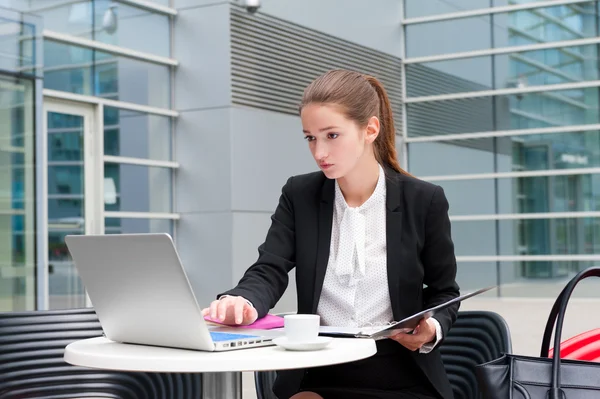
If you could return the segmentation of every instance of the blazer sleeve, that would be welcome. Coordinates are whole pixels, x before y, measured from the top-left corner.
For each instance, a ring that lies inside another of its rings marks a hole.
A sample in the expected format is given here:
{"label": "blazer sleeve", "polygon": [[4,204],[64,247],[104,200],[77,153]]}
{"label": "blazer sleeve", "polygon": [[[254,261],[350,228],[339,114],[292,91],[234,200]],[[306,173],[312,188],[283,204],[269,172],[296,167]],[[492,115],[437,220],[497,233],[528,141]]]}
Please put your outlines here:
{"label": "blazer sleeve", "polygon": [[[456,281],[456,273],[457,269],[453,242],[451,236],[451,226],[448,214],[449,205],[442,188],[436,185],[426,217],[424,245],[421,254],[421,260],[424,267],[424,284],[423,299],[425,308],[436,306],[460,295],[459,287]],[[442,328],[444,338],[446,337],[457,316],[460,304],[456,304],[435,315]]]}
{"label": "blazer sleeve", "polygon": [[287,288],[289,280],[288,274],[295,266],[295,225],[292,195],[293,177],[290,177],[282,189],[278,205],[274,213],[271,217],[271,224],[264,242],[258,248],[259,255],[257,261],[249,267],[235,288],[218,295],[218,298],[225,295],[241,296],[250,301],[257,311],[259,318],[264,317],[268,312],[279,300]]}

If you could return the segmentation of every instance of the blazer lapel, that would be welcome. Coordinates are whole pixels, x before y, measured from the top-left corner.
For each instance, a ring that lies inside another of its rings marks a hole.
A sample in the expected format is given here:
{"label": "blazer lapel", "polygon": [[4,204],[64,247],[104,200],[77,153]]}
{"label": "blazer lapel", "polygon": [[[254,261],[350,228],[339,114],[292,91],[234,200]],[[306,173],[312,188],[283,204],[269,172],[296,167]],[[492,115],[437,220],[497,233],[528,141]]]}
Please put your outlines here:
{"label": "blazer lapel", "polygon": [[392,309],[395,318],[401,317],[400,290],[400,286],[402,267],[402,249],[401,245],[402,233],[401,181],[398,178],[398,172],[387,168],[386,173],[386,237],[388,283]]}
{"label": "blazer lapel", "polygon": [[330,179],[326,179],[323,184],[321,197],[320,201],[318,231],[318,242],[315,272],[314,292],[312,308],[312,313],[316,313],[323,285],[329,258],[332,227],[333,208],[335,195],[335,190],[334,180]]}

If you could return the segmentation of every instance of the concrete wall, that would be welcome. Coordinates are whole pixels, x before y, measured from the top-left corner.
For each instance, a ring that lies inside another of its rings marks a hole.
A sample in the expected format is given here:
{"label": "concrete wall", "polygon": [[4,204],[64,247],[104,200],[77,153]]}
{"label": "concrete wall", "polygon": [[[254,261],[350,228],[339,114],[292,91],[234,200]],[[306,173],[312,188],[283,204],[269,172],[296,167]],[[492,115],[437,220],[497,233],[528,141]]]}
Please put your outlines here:
{"label": "concrete wall", "polygon": [[[176,157],[181,166],[176,181],[175,211],[181,213],[176,235],[182,258],[200,302],[206,305],[219,292],[232,287],[258,256],[257,248],[264,239],[283,185],[289,176],[314,171],[316,167],[302,135],[300,117],[255,109],[230,106],[229,7],[228,1],[175,0],[174,5],[179,11],[174,34],[174,56],[181,63],[176,73],[175,86],[176,91],[175,108],[181,112],[176,129]],[[374,9],[361,0],[324,2],[309,0],[301,2],[285,0],[264,0],[261,12],[320,30],[330,34],[398,56],[400,52],[401,38],[399,1],[385,0],[386,4]],[[289,289],[274,311],[295,311],[295,285],[292,272]],[[338,18],[341,6],[348,12],[342,19]],[[365,18],[365,12],[374,13],[373,17]]]}

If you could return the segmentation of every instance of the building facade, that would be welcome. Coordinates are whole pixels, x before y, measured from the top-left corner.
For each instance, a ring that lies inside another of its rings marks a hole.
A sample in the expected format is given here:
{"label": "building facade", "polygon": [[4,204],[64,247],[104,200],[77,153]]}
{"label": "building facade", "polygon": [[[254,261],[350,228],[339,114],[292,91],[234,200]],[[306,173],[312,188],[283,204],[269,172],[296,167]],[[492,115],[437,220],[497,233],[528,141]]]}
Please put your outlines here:
{"label": "building facade", "polygon": [[[599,188],[598,85],[598,1],[380,0],[375,3],[356,0],[263,0],[257,14],[247,12],[241,0],[0,0],[0,295],[0,311],[86,306],[86,297],[63,240],[66,234],[110,234],[163,231],[173,236],[198,299],[206,304],[219,292],[233,286],[256,257],[283,184],[290,175],[317,170],[304,141],[297,108],[303,88],[318,75],[333,67],[353,69],[379,77],[388,89],[395,113],[400,161],[414,175],[442,186],[448,197],[458,263],[458,280],[464,290],[500,283],[499,296],[555,296],[570,274],[597,262],[600,210],[595,195]],[[292,272],[290,287],[277,309],[290,311],[296,306]],[[598,296],[593,284],[580,295]]]}
{"label": "building facade", "polygon": [[[404,10],[405,54],[407,127],[404,134],[408,149],[408,167],[414,174],[443,186],[449,197],[459,265],[459,277],[465,288],[486,284],[502,284],[501,296],[553,296],[567,277],[598,262],[599,216],[596,196],[600,188],[596,167],[599,161],[598,110],[598,3],[594,1],[420,1],[406,0]],[[592,289],[585,295],[595,295]]]}

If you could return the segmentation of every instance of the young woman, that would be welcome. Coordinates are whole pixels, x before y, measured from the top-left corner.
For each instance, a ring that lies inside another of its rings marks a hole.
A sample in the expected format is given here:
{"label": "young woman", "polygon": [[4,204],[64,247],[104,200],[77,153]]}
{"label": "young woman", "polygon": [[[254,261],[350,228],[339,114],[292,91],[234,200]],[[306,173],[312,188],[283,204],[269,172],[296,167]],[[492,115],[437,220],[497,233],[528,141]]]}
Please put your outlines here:
{"label": "young woman", "polygon": [[[262,317],[277,303],[288,285],[288,272],[296,267],[298,313],[320,314],[322,325],[347,326],[382,325],[459,296],[459,288],[455,281],[456,265],[448,215],[448,203],[441,187],[416,179],[400,168],[395,147],[395,132],[392,112],[387,94],[378,79],[351,71],[333,70],[319,77],[305,89],[300,110],[305,140],[321,171],[290,178],[284,186],[265,241],[259,248],[259,258],[247,271],[235,288],[219,296],[204,312],[229,324],[249,324]],[[279,398],[307,399],[398,398],[452,398],[452,392],[437,347],[454,323],[458,309],[458,305],[421,322],[413,334],[401,333],[389,339],[377,341],[377,354],[371,358],[347,364],[302,370],[279,372],[274,391]]]}

